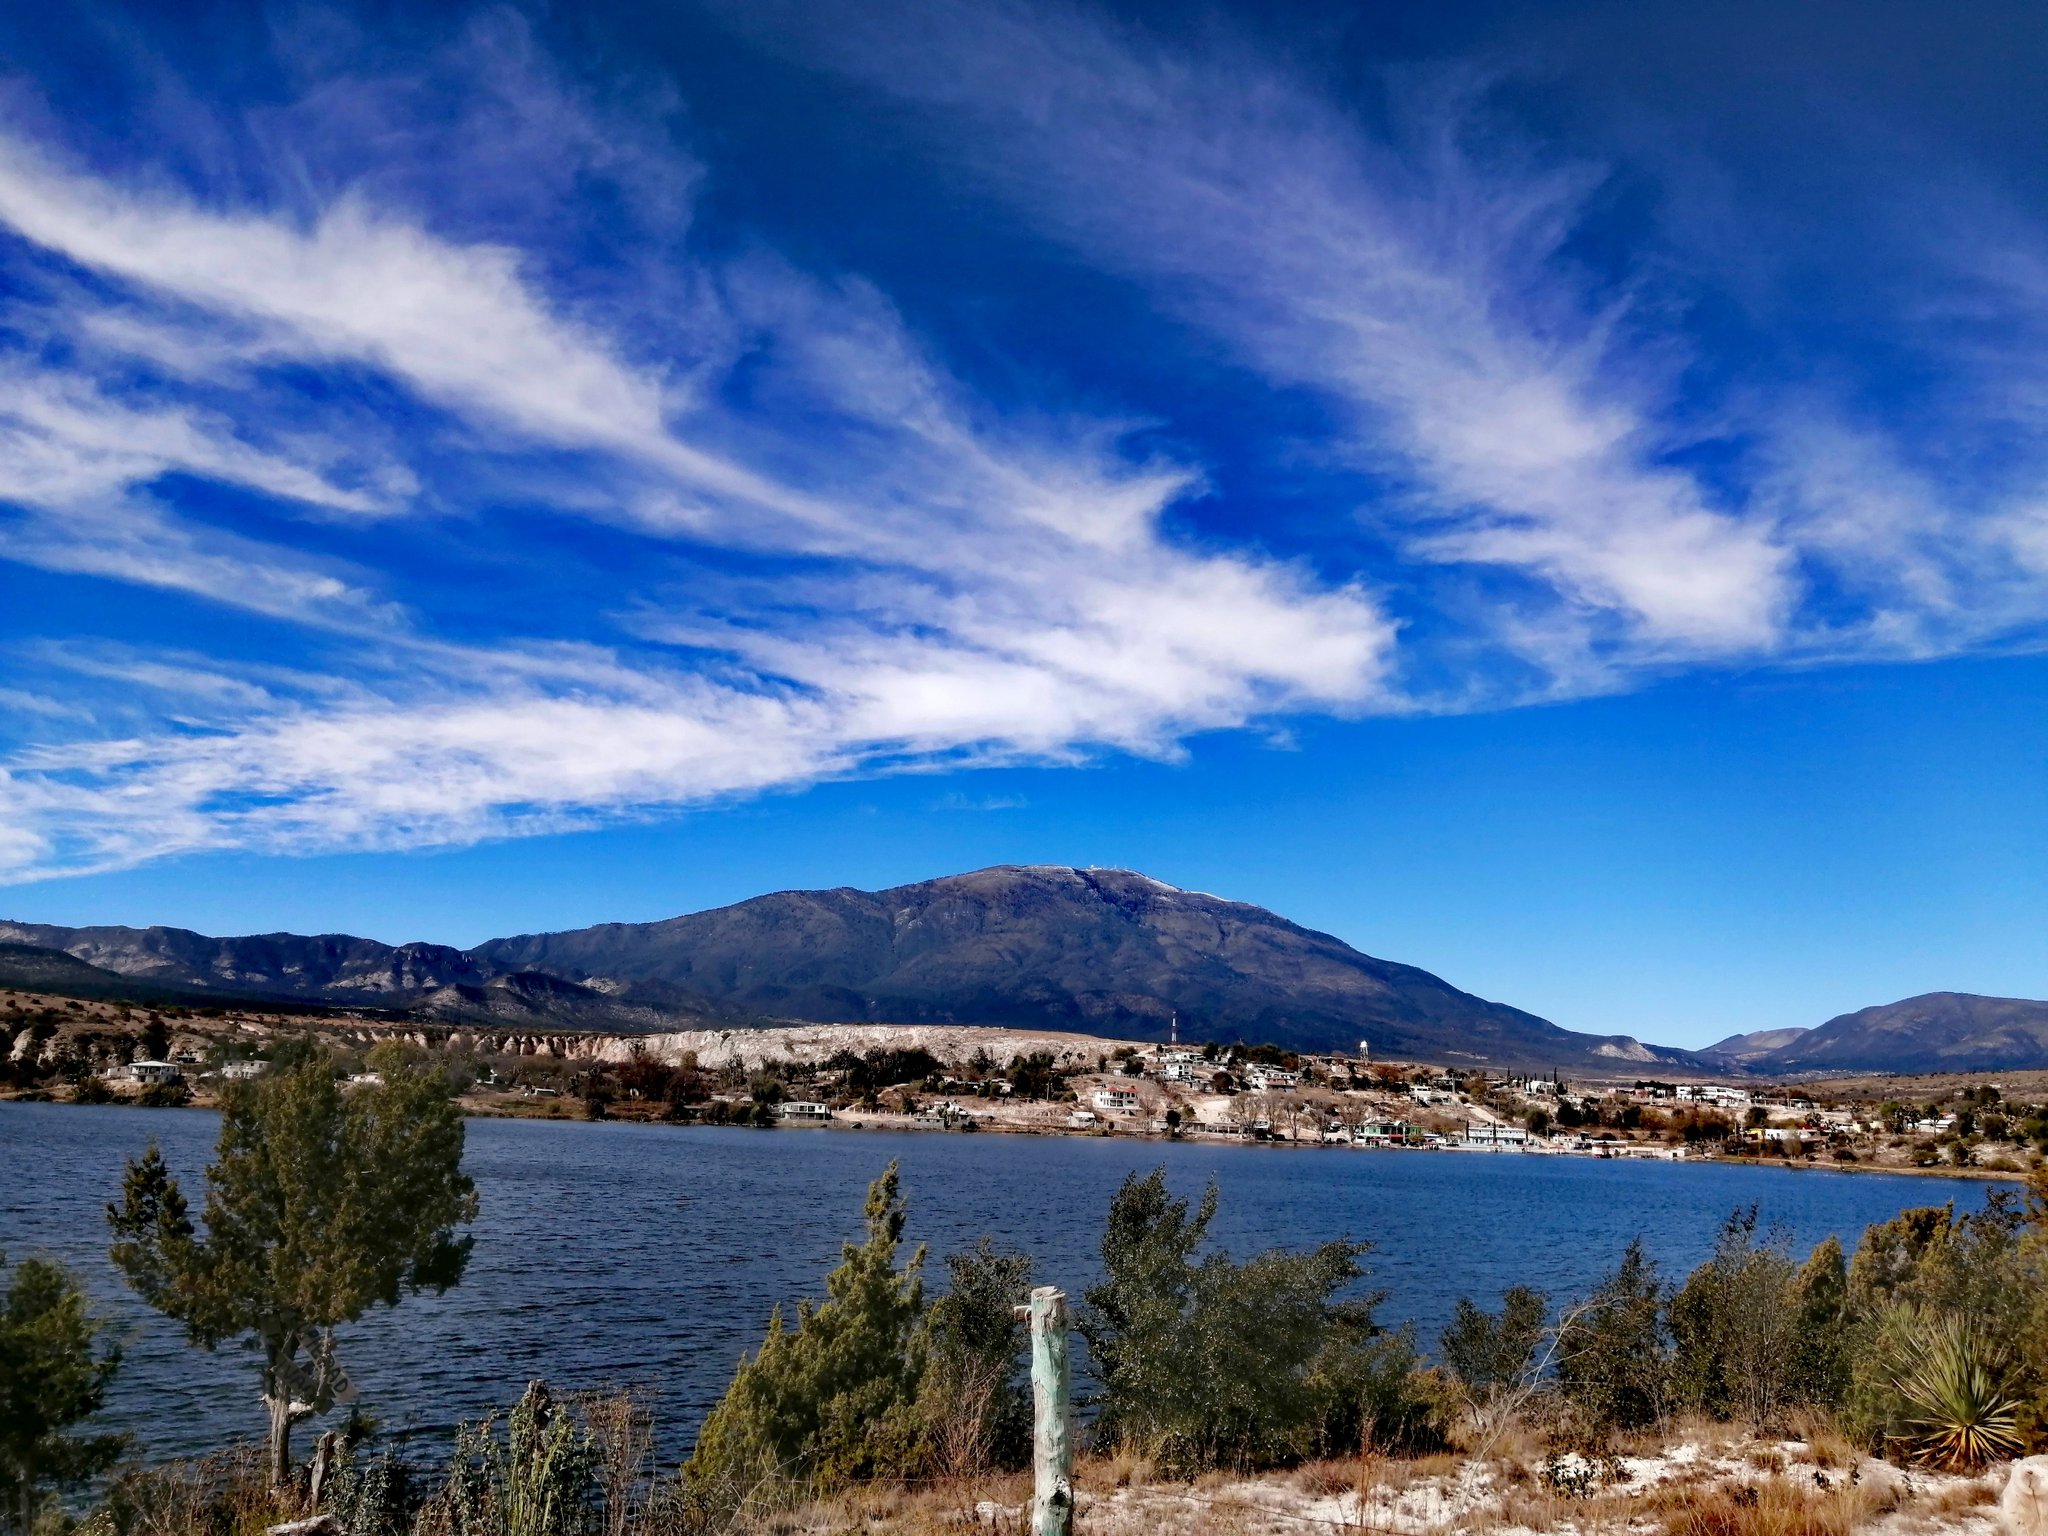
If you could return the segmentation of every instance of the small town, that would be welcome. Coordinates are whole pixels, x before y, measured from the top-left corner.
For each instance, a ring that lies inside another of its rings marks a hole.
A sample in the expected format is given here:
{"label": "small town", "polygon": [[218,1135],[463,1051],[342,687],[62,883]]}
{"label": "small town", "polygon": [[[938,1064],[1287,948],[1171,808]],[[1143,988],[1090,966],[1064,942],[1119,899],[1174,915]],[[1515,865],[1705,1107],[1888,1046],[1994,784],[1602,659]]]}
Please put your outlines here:
{"label": "small town", "polygon": [[1148,1137],[1260,1144],[1670,1160],[1773,1160],[1787,1164],[2018,1178],[2048,1152],[2048,1084],[2032,1071],[1987,1080],[1925,1077],[1798,1083],[1664,1080],[1622,1075],[1606,1080],[1372,1059],[1368,1041],[1353,1053],[1292,1053],[1268,1045],[1156,1043],[966,1026],[793,1026],[770,1030],[721,1029],[639,1037],[517,1034],[379,1022],[363,1015],[316,1019],[225,1009],[158,1009],[0,992],[0,1028],[10,1039],[5,1092],[19,1098],[177,1106],[212,1103],[222,1084],[255,1078],[319,1040],[339,1052],[356,1087],[379,1082],[378,1061],[407,1055],[431,1060],[452,1077],[468,1114],[703,1125]]}

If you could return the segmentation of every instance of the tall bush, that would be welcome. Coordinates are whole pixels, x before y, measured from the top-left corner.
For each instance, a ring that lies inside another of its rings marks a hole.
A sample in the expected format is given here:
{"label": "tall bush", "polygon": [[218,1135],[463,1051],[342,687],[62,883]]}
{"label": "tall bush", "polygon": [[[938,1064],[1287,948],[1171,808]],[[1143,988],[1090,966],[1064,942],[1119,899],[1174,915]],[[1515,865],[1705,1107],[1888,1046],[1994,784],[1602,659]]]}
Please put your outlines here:
{"label": "tall bush", "polygon": [[1540,1366],[1538,1353],[1544,1341],[1549,1305],[1543,1293],[1518,1285],[1503,1294],[1500,1314],[1488,1314],[1469,1298],[1458,1299],[1452,1321],[1439,1336],[1440,1354],[1464,1398],[1465,1406],[1482,1433],[1490,1434],[1516,1402],[1534,1389]]}
{"label": "tall bush", "polygon": [[1713,1256],[1693,1272],[1670,1300],[1668,1315],[1672,1346],[1672,1389],[1675,1402],[1721,1417],[1739,1417],[1756,1429],[1774,1422],[1794,1394],[1799,1315],[1793,1298],[1798,1272],[1787,1253],[1783,1236],[1759,1236],[1757,1207],[1736,1210],[1724,1223]]}
{"label": "tall bush", "polygon": [[932,1303],[923,1330],[924,1373],[916,1388],[917,1409],[929,1459],[939,1470],[956,1475],[997,1467],[1020,1467],[1028,1456],[1032,1408],[1018,1372],[1026,1331],[1012,1309],[1030,1291],[1032,1263],[1028,1255],[999,1252],[985,1236],[973,1248],[947,1256],[948,1292]]}
{"label": "tall bush", "polygon": [[1102,1242],[1104,1281],[1088,1291],[1080,1322],[1099,1387],[1098,1435],[1137,1449],[1178,1470],[1269,1465],[1298,1457],[1363,1432],[1368,1416],[1412,1417],[1385,1387],[1393,1374],[1405,1385],[1413,1363],[1412,1348],[1386,1343],[1371,1317],[1376,1297],[1340,1299],[1365,1273],[1360,1261],[1370,1245],[1338,1240],[1301,1254],[1275,1249],[1237,1263],[1219,1252],[1197,1257],[1217,1208],[1213,1185],[1196,1209],[1169,1194],[1163,1168],[1127,1178],[1112,1202]]}
{"label": "tall bush", "polygon": [[[599,1520],[596,1452],[586,1431],[556,1403],[544,1382],[534,1381],[508,1417],[502,1438],[497,1432],[495,1417],[457,1427],[455,1451],[445,1487],[423,1510],[414,1529],[422,1536],[593,1536]],[[372,1530],[350,1528],[350,1536],[372,1536]]]}
{"label": "tall bush", "polygon": [[1670,1364],[1663,1314],[1664,1290],[1656,1266],[1638,1237],[1630,1242],[1618,1267],[1562,1325],[1557,1364],[1558,1389],[1592,1435],[1647,1427],[1661,1420],[1667,1406]]}
{"label": "tall bush", "polygon": [[1793,1400],[1830,1413],[1839,1408],[1846,1393],[1850,1370],[1847,1266],[1840,1242],[1831,1235],[1815,1247],[1793,1280],[1790,1295],[1793,1337],[1789,1371]]}
{"label": "tall bush", "polygon": [[1893,1444],[1910,1447],[1916,1407],[1904,1384],[1919,1376],[1939,1338],[1959,1334],[1981,1349],[1996,1340],[2010,1354],[1999,1374],[1998,1395],[2011,1403],[2013,1433],[2025,1447],[2048,1443],[2048,1239],[2010,1194],[1994,1190],[1982,1210],[1960,1217],[1952,1206],[1912,1209],[1867,1230],[1848,1268],[1844,1428],[1873,1449]]}

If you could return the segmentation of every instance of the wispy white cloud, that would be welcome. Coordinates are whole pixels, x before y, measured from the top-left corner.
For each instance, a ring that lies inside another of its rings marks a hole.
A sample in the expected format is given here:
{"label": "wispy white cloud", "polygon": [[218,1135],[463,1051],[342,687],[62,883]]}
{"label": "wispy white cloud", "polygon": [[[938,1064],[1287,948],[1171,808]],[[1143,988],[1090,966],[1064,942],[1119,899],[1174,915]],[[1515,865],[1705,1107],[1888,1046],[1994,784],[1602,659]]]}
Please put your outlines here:
{"label": "wispy white cloud", "polygon": [[1798,593],[1793,559],[1767,518],[1721,502],[1670,458],[1683,445],[1659,415],[1668,383],[1615,336],[1621,312],[1591,294],[1560,254],[1597,176],[1585,166],[1546,167],[1480,148],[1483,124],[1468,90],[1413,91],[1398,106],[1403,138],[1379,142],[1315,91],[1243,46],[1202,55],[1154,44],[1075,6],[999,3],[949,8],[910,27],[895,7],[746,8],[744,24],[945,115],[945,148],[1076,249],[1148,281],[1187,318],[1230,340],[1246,362],[1277,383],[1318,388],[1348,417],[1352,455],[1408,479],[1410,495],[1381,508],[1420,559],[1508,566],[1542,578],[1576,611],[1609,615],[1609,630],[1638,651],[1674,657],[1765,651],[1780,640]]}
{"label": "wispy white cloud", "polygon": [[997,812],[1027,808],[1029,802],[1027,798],[1019,795],[996,795],[972,796],[956,791],[950,791],[932,802],[932,809],[944,811],[973,812]]}
{"label": "wispy white cloud", "polygon": [[[45,299],[38,324],[89,339],[105,382],[21,365],[18,419],[49,443],[50,468],[9,489],[21,512],[0,528],[0,553],[49,568],[174,589],[318,634],[311,678],[253,677],[244,663],[126,669],[124,723],[138,690],[161,698],[161,727],[40,734],[8,763],[0,794],[16,876],[227,846],[272,850],[415,845],[573,825],[844,774],[928,763],[1076,758],[1100,747],[1164,754],[1182,734],[1297,708],[1366,708],[1383,697],[1394,629],[1367,592],[1249,549],[1184,544],[1164,530],[1164,513],[1200,483],[1187,467],[1128,455],[1121,424],[1054,413],[1003,424],[929,357],[882,295],[855,281],[812,279],[763,254],[726,262],[690,285],[694,315],[712,289],[728,365],[746,356],[753,407],[728,402],[700,351],[670,369],[645,347],[675,316],[563,306],[540,254],[466,238],[374,199],[372,175],[324,200],[239,205],[81,171],[18,135],[0,141],[0,219],[44,251],[119,288],[117,299]],[[358,524],[355,567],[203,521],[148,488],[175,473],[382,520],[455,504],[477,466],[572,453],[578,489],[559,510],[605,520],[646,542],[649,580],[605,599],[629,624],[595,645],[587,631],[452,642],[435,634],[434,615],[383,597],[373,550],[387,521]],[[380,446],[375,490],[327,474],[322,444],[267,427],[286,406],[275,377],[293,368],[356,370],[423,408],[411,438]],[[701,557],[720,548],[775,563],[775,576],[751,583],[713,574]],[[551,121],[573,108],[545,74],[524,78]],[[202,401],[235,402],[236,431]]]}
{"label": "wispy white cloud", "polygon": [[[2048,284],[2040,234],[2015,215],[1980,249],[1945,249],[1947,311],[1915,318],[1910,344],[1953,380],[1928,442],[1823,378],[1739,380],[1706,406],[1682,401],[1691,346],[1681,312],[1575,264],[1571,246],[1608,173],[1527,149],[1467,75],[1394,89],[1379,127],[1253,47],[1174,47],[1061,0],[996,0],[905,15],[887,4],[748,8],[742,23],[930,111],[940,152],[1087,261],[1116,271],[1264,388],[1314,397],[1328,412],[1329,524],[1364,518],[1396,558],[1370,571],[1199,512],[1218,486],[1194,449],[1148,450],[1139,411],[1072,410],[1050,382],[1028,409],[977,394],[879,288],[845,273],[813,274],[750,241],[691,242],[700,163],[667,137],[672,104],[658,88],[599,106],[563,81],[516,16],[486,10],[431,58],[371,65],[347,29],[283,34],[300,94],[212,125],[240,154],[236,176],[181,181],[166,162],[94,170],[55,134],[0,127],[0,216],[27,281],[0,298],[12,350],[0,364],[0,558],[229,607],[270,627],[263,657],[183,632],[123,654],[24,646],[0,788],[0,875],[105,867],[198,848],[406,847],[573,826],[847,775],[952,764],[1083,760],[1101,749],[1169,756],[1191,732],[1256,724],[1284,740],[1286,715],[1480,707],[1612,690],[1679,664],[1927,655],[2017,641],[2048,618]],[[513,512],[561,520],[543,555],[513,547]]]}

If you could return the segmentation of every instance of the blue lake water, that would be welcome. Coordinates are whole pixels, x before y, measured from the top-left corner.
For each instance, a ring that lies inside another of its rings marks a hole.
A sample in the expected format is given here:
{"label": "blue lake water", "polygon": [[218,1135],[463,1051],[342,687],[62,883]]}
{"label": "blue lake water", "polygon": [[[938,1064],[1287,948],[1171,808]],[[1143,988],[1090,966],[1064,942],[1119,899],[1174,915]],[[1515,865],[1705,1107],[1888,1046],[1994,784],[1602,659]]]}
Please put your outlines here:
{"label": "blue lake water", "polygon": [[[1638,1233],[1669,1272],[1698,1263],[1730,1209],[1755,1203],[1803,1249],[1832,1233],[1851,1246],[1864,1227],[1916,1204],[1981,1205],[1984,1183],[1808,1170],[1528,1156],[1175,1144],[1129,1140],[476,1120],[469,1122],[467,1164],[483,1201],[475,1251],[465,1282],[443,1297],[420,1297],[345,1330],[344,1356],[369,1408],[390,1432],[438,1437],[451,1422],[510,1402],[533,1376],[566,1390],[638,1384],[656,1395],[663,1456],[678,1457],[776,1303],[816,1294],[844,1239],[858,1237],[863,1189],[892,1158],[901,1163],[913,1238],[939,1256],[987,1233],[1036,1257],[1039,1280],[1078,1292],[1098,1276],[1095,1250],[1108,1200],[1125,1175],[1164,1163],[1177,1190],[1194,1197],[1212,1177],[1222,1190],[1214,1236],[1234,1253],[1345,1236],[1373,1241],[1373,1285],[1389,1293],[1383,1320],[1413,1319],[1428,1346],[1462,1294],[1492,1301],[1505,1286],[1527,1282],[1562,1298],[1588,1289]],[[0,1251],[50,1255],[74,1265],[119,1328],[127,1357],[107,1417],[153,1458],[196,1453],[261,1431],[251,1358],[229,1348],[214,1355],[185,1347],[176,1328],[127,1296],[107,1260],[103,1206],[117,1195],[123,1160],[157,1140],[196,1208],[218,1121],[208,1112],[0,1103]]]}

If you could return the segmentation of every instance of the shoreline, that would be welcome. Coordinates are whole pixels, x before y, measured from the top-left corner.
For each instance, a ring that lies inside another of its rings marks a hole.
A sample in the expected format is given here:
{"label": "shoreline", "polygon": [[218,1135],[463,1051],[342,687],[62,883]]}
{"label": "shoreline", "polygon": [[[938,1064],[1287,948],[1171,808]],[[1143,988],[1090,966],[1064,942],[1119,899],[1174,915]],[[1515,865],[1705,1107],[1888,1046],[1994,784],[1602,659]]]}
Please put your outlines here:
{"label": "shoreline", "polygon": [[[717,1126],[632,1115],[609,1115],[600,1121],[569,1114],[525,1113],[464,1102],[461,1107],[464,1120],[518,1121],[582,1126],[605,1125],[684,1133],[713,1130],[795,1133],[962,1135],[1147,1142],[1188,1146],[1208,1145],[1291,1152],[1434,1154],[1467,1157],[1568,1158],[1581,1161],[1760,1168],[1798,1174],[1882,1175],[1984,1183],[2024,1184],[2028,1175],[2023,1171],[1885,1165],[1861,1161],[1851,1164],[1755,1157],[1614,1155],[1583,1152],[1345,1144],[1319,1141],[1175,1135],[1052,1126],[1038,1127],[987,1125],[970,1134],[944,1126],[874,1117],[761,1127],[738,1125]],[[0,1104],[33,1103],[81,1110],[150,1107],[117,1100],[105,1105],[0,1096]],[[153,1107],[160,1112],[218,1112],[213,1104]]]}
{"label": "shoreline", "polygon": [[[1613,1155],[1574,1151],[1349,1144],[1280,1138],[1221,1137],[1049,1126],[1035,1127],[984,1125],[970,1134],[942,1125],[883,1119],[875,1116],[764,1127],[673,1122],[651,1117],[611,1115],[600,1121],[569,1115],[517,1113],[464,1104],[464,1118],[483,1120],[521,1120],[582,1125],[630,1125],[674,1131],[733,1130],[854,1133],[888,1132],[924,1135],[989,1135],[1226,1146],[1281,1151],[1344,1153],[1376,1152],[1425,1153],[1473,1157],[1569,1158],[1574,1160],[1706,1166],[1757,1167],[1791,1172],[1905,1176],[1975,1182],[2026,1183],[2027,1172],[1971,1168],[1896,1166],[1859,1161],[1853,1164],[1754,1157]],[[1645,1147],[1650,1143],[1621,1143]]]}

